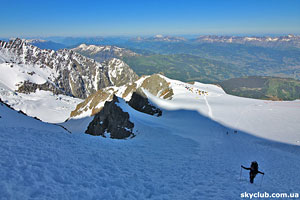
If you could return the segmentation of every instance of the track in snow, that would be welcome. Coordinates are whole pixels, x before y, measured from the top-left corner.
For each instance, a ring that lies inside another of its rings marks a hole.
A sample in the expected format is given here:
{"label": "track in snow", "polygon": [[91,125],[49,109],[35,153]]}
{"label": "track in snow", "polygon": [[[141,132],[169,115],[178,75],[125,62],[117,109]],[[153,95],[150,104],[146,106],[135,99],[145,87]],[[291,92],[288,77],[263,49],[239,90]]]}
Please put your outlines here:
{"label": "track in snow", "polygon": [[208,100],[207,99],[205,95],[204,98],[206,105],[208,109],[208,115],[212,120],[213,116],[213,115],[211,107],[209,104]]}

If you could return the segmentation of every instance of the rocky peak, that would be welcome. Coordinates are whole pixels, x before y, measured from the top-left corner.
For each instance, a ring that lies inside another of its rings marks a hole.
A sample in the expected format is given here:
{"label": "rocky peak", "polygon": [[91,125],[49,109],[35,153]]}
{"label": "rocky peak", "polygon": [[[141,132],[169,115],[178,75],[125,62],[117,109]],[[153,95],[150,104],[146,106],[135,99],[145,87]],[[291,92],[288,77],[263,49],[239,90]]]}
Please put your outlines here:
{"label": "rocky peak", "polygon": [[[98,90],[109,86],[120,85],[136,80],[138,77],[129,66],[119,60],[112,59],[114,60],[103,63],[99,63],[94,60],[68,49],[64,49],[56,51],[52,50],[43,50],[29,44],[24,40],[18,38],[8,42],[0,41],[0,64],[3,63],[12,64],[13,67],[19,68],[20,73],[25,73],[23,81],[16,83],[18,86],[17,92],[24,92],[28,93],[33,92],[37,89],[47,90],[80,98],[85,98]],[[40,82],[28,81],[33,79],[26,74],[34,74],[34,76],[45,81],[38,81]],[[30,66],[30,71],[25,71],[23,65]]]}
{"label": "rocky peak", "polygon": [[[111,81],[115,86],[120,86],[124,85],[128,83],[131,83],[138,79],[138,77],[135,73],[126,63],[119,59],[114,58],[106,62],[103,62],[108,66],[110,66],[109,71],[108,73]],[[128,73],[123,73],[126,72]]]}
{"label": "rocky peak", "polygon": [[125,112],[119,107],[117,103],[120,103],[119,98],[114,95],[112,101],[108,102],[105,102],[105,104],[102,110],[94,116],[94,118],[90,124],[85,132],[86,133],[91,135],[98,136],[109,137],[115,139],[124,139],[129,137],[133,137],[135,136],[133,132],[134,124],[130,121],[129,117],[129,113]]}
{"label": "rocky peak", "polygon": [[13,49],[21,49],[23,46],[25,42],[26,41],[19,38],[15,38],[17,39],[11,40],[8,42],[4,41],[0,41],[0,45],[2,48]]}

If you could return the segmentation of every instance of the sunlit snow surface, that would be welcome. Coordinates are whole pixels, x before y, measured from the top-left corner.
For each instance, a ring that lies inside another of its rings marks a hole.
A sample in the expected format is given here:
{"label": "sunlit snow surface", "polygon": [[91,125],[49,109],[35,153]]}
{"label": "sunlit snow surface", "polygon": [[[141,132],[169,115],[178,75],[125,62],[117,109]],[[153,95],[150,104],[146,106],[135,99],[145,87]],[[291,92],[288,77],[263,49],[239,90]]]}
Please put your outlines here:
{"label": "sunlit snow surface", "polygon": [[36,117],[40,119],[45,122],[58,123],[62,122],[69,118],[71,111],[75,109],[76,105],[80,103],[83,100],[63,95],[54,95],[52,92],[48,91],[37,90],[35,93],[26,94],[20,93],[15,92],[4,86],[0,83],[0,97],[3,101],[7,103],[15,109],[17,110],[21,110],[29,116]]}
{"label": "sunlit snow surface", "polygon": [[[272,101],[252,99],[228,95],[219,87],[215,85],[196,83],[192,85],[169,79],[167,79],[170,83],[174,91],[173,101],[163,100],[148,93],[147,94],[151,100],[162,108],[169,110],[184,109],[197,111],[213,120],[232,128],[232,130],[242,130],[254,135],[260,137],[290,144],[300,145],[300,100],[292,101]],[[197,91],[207,91],[207,94],[203,95],[199,95]]]}
{"label": "sunlit snow surface", "polygon": [[[115,140],[82,134],[91,118],[72,120],[63,124],[75,133],[70,134],[58,126],[47,124],[34,120],[10,110],[4,106],[0,106],[0,189],[1,199],[140,199],[196,199],[225,199],[239,199],[242,192],[300,192],[300,186],[300,159],[299,134],[299,101],[287,102],[275,102],[240,98],[227,95],[217,86],[197,84],[193,87],[208,91],[208,95],[198,95],[194,92],[187,91],[186,87],[179,82],[172,82],[176,88],[173,101],[162,100],[148,94],[152,102],[157,104],[164,108],[162,117],[151,116],[135,111],[121,99],[118,105],[125,111],[130,113],[130,119],[135,125],[134,130],[136,137],[126,140]],[[248,166],[253,159],[259,163],[260,170],[266,172],[261,186],[262,175],[257,175],[254,185],[249,183],[247,171],[242,171],[242,176],[240,181],[240,164]],[[282,141],[286,143],[275,142],[270,140]]]}

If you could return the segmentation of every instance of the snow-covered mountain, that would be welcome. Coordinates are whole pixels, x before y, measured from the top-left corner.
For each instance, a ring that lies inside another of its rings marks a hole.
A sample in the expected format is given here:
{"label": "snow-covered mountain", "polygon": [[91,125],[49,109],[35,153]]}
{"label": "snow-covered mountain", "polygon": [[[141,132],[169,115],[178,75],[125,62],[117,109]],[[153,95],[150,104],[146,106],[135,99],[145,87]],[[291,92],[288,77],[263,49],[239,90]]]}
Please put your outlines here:
{"label": "snow-covered mountain", "polygon": [[[25,80],[33,82],[37,85],[56,77],[52,70],[56,68],[56,63],[50,66],[43,63],[49,63],[38,59],[34,63],[30,57],[43,57],[43,50],[39,56],[32,53],[24,58],[13,52],[25,49],[16,47],[11,49],[6,45],[1,48],[0,119],[0,199],[129,199],[164,199],[168,200],[197,199],[215,200],[240,199],[242,194],[260,192],[269,194],[281,192],[299,198],[300,137],[299,132],[300,101],[277,102],[244,98],[227,95],[219,86],[199,83],[186,83],[168,78],[159,74],[144,76],[131,83],[126,83],[122,78],[121,61],[116,58],[102,65],[111,67],[111,72],[106,75],[113,82],[124,81],[121,85],[103,88],[82,100],[38,88],[33,92],[28,93],[15,92],[20,89],[16,84]],[[57,125],[45,123],[9,108],[5,102],[13,106],[21,105],[45,117],[54,118],[61,114],[65,113],[80,102],[69,120]],[[147,97],[150,103],[162,111],[162,115],[158,117],[141,112],[131,107],[130,102],[136,92]],[[258,174],[253,184],[249,183],[248,171],[241,170],[240,165],[249,166],[255,159],[259,164],[259,170],[265,172],[264,176]],[[119,138],[119,129],[126,135],[126,140],[113,140],[108,137]],[[106,137],[95,137],[90,135],[101,135]],[[65,53],[65,57],[71,56]]]}
{"label": "snow-covered mountain", "polygon": [[49,49],[57,51],[57,50],[61,49],[66,48],[66,45],[62,44],[47,40],[35,39],[26,39],[26,43],[37,47],[41,49]]}
{"label": "snow-covered mountain", "polygon": [[194,41],[201,43],[217,43],[215,42],[222,43],[229,43],[248,44],[260,46],[266,46],[270,47],[277,46],[291,46],[300,47],[300,37],[299,35],[295,35],[289,34],[291,35],[275,37],[265,36],[260,37],[256,36],[226,36],[206,35],[200,36]]}
{"label": "snow-covered mountain", "polygon": [[164,36],[159,34],[157,35],[156,35],[152,37],[137,37],[130,40],[139,42],[143,41],[142,42],[146,41],[155,42],[182,42],[187,41],[187,39],[183,37],[169,36]]}
{"label": "snow-covered mountain", "polygon": [[8,42],[0,41],[0,98],[17,110],[21,110],[29,115],[48,122],[62,122],[67,119],[70,113],[81,100],[95,92],[99,89],[109,86],[120,86],[137,80],[137,75],[123,61],[114,58],[100,64],[94,60],[85,57],[71,50],[64,49],[59,51],[47,50],[42,50],[32,45],[28,44],[26,40],[16,39]]}
{"label": "snow-covered mountain", "polygon": [[[267,135],[280,127],[276,134],[284,141],[293,133],[298,137],[299,123],[295,123],[299,114],[299,102],[277,102],[250,100],[228,96],[217,86],[196,83],[192,85],[164,78],[169,81],[174,92],[172,100],[165,100],[147,94],[150,99],[163,107],[163,114],[160,118],[136,111],[120,98],[115,104],[124,112],[128,113],[130,121],[134,124],[133,132],[136,136],[132,139],[122,140],[115,140],[83,134],[91,119],[87,118],[70,120],[63,125],[76,134],[70,134],[60,127],[44,123],[27,117],[9,109],[0,102],[0,166],[0,193],[2,199],[105,199],[109,200],[118,199],[138,200],[143,199],[164,199],[168,200],[197,199],[215,200],[240,199],[242,194],[253,193],[270,194],[280,192],[296,196],[300,190],[299,181],[300,172],[297,168],[300,164],[299,154],[300,150],[299,146],[270,141],[272,135]],[[236,127],[242,127],[246,122],[258,129],[266,138],[257,137],[251,133],[238,130],[215,121],[221,114],[231,120],[238,122]],[[241,171],[240,165],[249,166],[254,159],[259,163],[259,170],[265,172],[264,176],[258,174],[254,180],[254,184],[250,184],[248,171]],[[209,92],[204,96],[199,95],[197,89],[201,89]],[[251,120],[258,116],[255,112],[263,115],[255,121]],[[208,112],[210,106],[211,115],[205,116]],[[260,126],[266,126],[264,131]],[[284,115],[277,114],[284,111]]]}
{"label": "snow-covered mountain", "polygon": [[92,45],[91,45],[82,44],[72,49],[70,50],[72,50],[87,57],[92,58],[99,62],[101,62],[109,60],[113,58],[120,58],[130,56],[137,56],[138,54],[130,50],[123,48],[122,48],[115,46]]}
{"label": "snow-covered mountain", "polygon": [[34,92],[38,89],[43,90],[50,91],[56,94],[63,94],[81,98],[85,98],[99,89],[109,86],[119,86],[125,83],[133,81],[138,77],[123,61],[116,59],[112,59],[108,62],[101,64],[95,61],[70,50],[65,49],[57,51],[49,50],[42,50],[34,46],[27,44],[25,40],[16,39],[8,42],[0,41],[0,66],[1,74],[0,81],[12,89],[22,93],[29,93]]}
{"label": "snow-covered mountain", "polygon": [[[142,77],[132,84],[125,85],[121,87],[111,87],[103,89],[92,95],[78,105],[75,110],[71,112],[71,119],[77,119],[92,116],[99,112],[103,108],[105,101],[111,101],[114,94],[128,101],[131,99],[133,92],[138,91],[145,94],[153,104],[164,110],[175,110],[179,109],[190,110],[194,110],[211,119],[234,129],[247,132],[259,137],[292,144],[300,145],[300,136],[298,132],[300,129],[297,116],[300,115],[300,110],[296,108],[300,107],[300,101],[292,101],[280,102],[242,98],[226,94],[219,86],[195,82],[194,84],[185,83],[180,81],[170,79],[159,74]],[[281,127],[288,127],[289,131]],[[281,120],[284,116],[287,120]]]}
{"label": "snow-covered mountain", "polygon": [[147,90],[152,94],[165,99],[171,99],[173,94],[173,90],[169,86],[170,83],[166,80],[164,76],[156,74],[149,76],[143,76],[134,83],[129,83],[120,87],[109,87],[102,89],[98,90],[98,91],[87,98],[84,101],[77,105],[76,109],[72,111],[70,117],[73,118],[77,118],[88,117],[94,115],[99,112],[103,107],[105,102],[113,100],[113,95],[116,95],[128,101],[131,99],[132,93],[138,91],[143,94],[143,90]]}
{"label": "snow-covered mountain", "polygon": [[[88,98],[82,107],[83,111],[79,116],[59,125],[48,124],[16,112],[0,102],[0,194],[3,199],[148,199],[212,199],[240,199],[242,193],[266,192],[270,194],[280,191],[289,195],[300,190],[299,181],[300,173],[297,169],[300,164],[299,154],[300,124],[298,120],[300,101],[278,102],[248,99],[227,95],[219,86],[197,83],[189,84],[167,78],[161,75],[144,76],[132,84],[125,86],[107,88]],[[135,110],[121,98],[130,99],[133,91],[143,92],[151,102],[162,110],[162,117],[153,116]],[[119,141],[84,134],[88,127],[106,125],[111,128],[105,129],[104,136],[110,136],[109,130],[123,128],[136,136],[130,139]],[[114,93],[120,97],[108,105],[113,108],[105,111],[97,119],[90,117],[91,109],[101,107],[102,100],[97,99]],[[240,165],[248,166],[253,159],[257,161],[261,171],[265,172],[264,179],[262,175],[257,175],[253,185],[248,180],[248,171],[241,171]],[[126,121],[119,120],[120,113],[124,113]],[[119,124],[113,125],[114,120],[118,120]],[[118,113],[112,113],[116,108]],[[124,124],[128,126],[118,127]]]}

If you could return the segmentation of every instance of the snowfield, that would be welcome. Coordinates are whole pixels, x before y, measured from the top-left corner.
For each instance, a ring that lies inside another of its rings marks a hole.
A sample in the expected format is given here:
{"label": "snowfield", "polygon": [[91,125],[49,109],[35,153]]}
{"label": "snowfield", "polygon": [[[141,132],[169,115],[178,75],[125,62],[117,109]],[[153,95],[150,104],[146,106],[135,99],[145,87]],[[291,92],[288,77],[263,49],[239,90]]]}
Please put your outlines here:
{"label": "snowfield", "polygon": [[[204,199],[240,199],[241,193],[248,192],[282,192],[291,193],[300,191],[299,172],[300,158],[300,146],[272,141],[275,134],[268,134],[281,125],[290,125],[297,121],[299,101],[289,102],[276,102],[262,101],[233,97],[226,94],[216,86],[195,84],[194,88],[208,91],[206,96],[197,95],[179,84],[172,101],[164,101],[148,94],[152,102],[164,108],[162,117],[155,117],[136,111],[130,107],[121,98],[118,105],[125,111],[130,113],[130,120],[135,123],[134,131],[137,136],[132,139],[124,140],[114,140],[82,134],[85,128],[92,118],[75,119],[62,124],[73,132],[72,135],[59,126],[41,122],[20,114],[0,104],[0,199],[129,199],[169,199],[176,200],[189,199],[193,200]],[[253,184],[249,184],[248,171],[243,171],[240,180],[240,165],[249,166],[252,160],[257,160],[261,171],[266,172],[261,187],[262,175],[258,174]],[[282,127],[276,133],[286,135],[279,135],[276,139],[293,143],[293,139],[298,139],[299,123],[287,128]],[[252,134],[239,129],[234,133],[235,128],[250,129],[247,125],[254,121],[252,113],[257,113],[253,108],[257,108],[260,116]],[[244,119],[235,115],[244,113],[249,113],[244,115]],[[236,125],[230,127],[226,123]],[[274,120],[272,124],[267,120]],[[259,127],[263,123],[266,127]]]}
{"label": "snowfield", "polygon": [[3,101],[11,106],[16,110],[20,110],[32,117],[36,117],[45,122],[56,123],[60,123],[66,120],[69,116],[71,111],[75,109],[76,105],[83,101],[83,100],[76,98],[71,97],[64,95],[55,95],[49,91],[38,90],[34,93],[27,94],[15,92],[0,82],[0,96]]}
{"label": "snowfield", "polygon": [[258,137],[291,144],[296,145],[300,145],[300,100],[292,101],[272,101],[252,99],[239,97],[226,94],[223,89],[215,85],[198,83],[198,82],[192,85],[163,77],[170,83],[170,87],[173,88],[174,94],[171,101],[161,99],[148,93],[147,96],[156,104],[160,107],[169,110],[183,109],[196,111],[205,116],[228,127],[232,130],[241,130]]}

